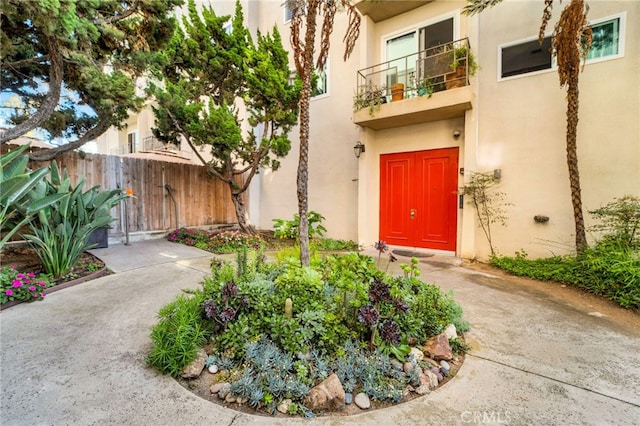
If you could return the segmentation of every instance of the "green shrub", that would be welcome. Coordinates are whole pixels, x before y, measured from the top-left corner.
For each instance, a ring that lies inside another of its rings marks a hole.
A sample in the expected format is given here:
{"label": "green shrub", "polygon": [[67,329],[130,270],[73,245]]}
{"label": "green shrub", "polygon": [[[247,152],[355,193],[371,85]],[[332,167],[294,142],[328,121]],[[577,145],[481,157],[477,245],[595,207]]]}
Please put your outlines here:
{"label": "green shrub", "polygon": [[[254,271],[246,275],[235,273],[230,263],[215,262],[210,276],[204,279],[202,290],[195,291],[192,300],[183,296],[161,311],[161,320],[151,333],[155,344],[149,359],[162,371],[177,375],[195,353],[196,342],[208,338],[217,353],[209,360],[234,370],[229,372],[233,392],[248,399],[249,406],[266,408],[270,412],[286,397],[297,403],[295,411],[311,415],[301,404],[309,389],[333,373],[338,374],[347,392],[362,391],[374,399],[400,401],[407,384],[419,385],[419,378],[416,371],[407,373],[391,368],[390,355],[404,360],[410,348],[406,343],[409,337],[417,338],[422,343],[452,322],[463,331],[462,311],[449,294],[444,294],[436,287],[412,277],[393,278],[377,269],[371,257],[351,253],[343,256],[331,255],[309,267],[303,267],[288,258],[265,271]],[[284,314],[287,297],[293,301],[291,318]],[[171,344],[181,348],[177,353],[170,353]],[[365,316],[373,310],[377,311],[370,321]],[[187,332],[177,333],[180,323]],[[182,309],[190,309],[190,313],[180,314]]]}
{"label": "green shrub", "polygon": [[609,203],[599,209],[588,211],[600,222],[592,227],[593,230],[605,233],[603,241],[611,241],[617,243],[621,249],[640,249],[640,197],[627,195]]}
{"label": "green shrub", "polygon": [[625,308],[640,309],[640,252],[628,249],[625,244],[621,244],[619,240],[606,238],[592,248],[586,249],[581,256],[557,256],[549,258],[535,259],[528,259],[525,252],[517,253],[515,257],[495,256],[490,260],[493,265],[519,276],[523,276],[544,281],[555,281],[576,286],[596,294],[609,298]]}
{"label": "green shrub", "polygon": [[235,252],[243,247],[250,247],[257,248],[265,244],[259,236],[247,234],[237,230],[216,231],[212,232],[200,229],[182,228],[174,229],[167,237],[169,241],[180,243],[215,253],[231,253]]}
{"label": "green shrub", "polygon": [[147,358],[147,362],[162,372],[176,377],[180,374],[184,367],[194,360],[200,346],[206,342],[209,329],[202,319],[202,310],[201,306],[203,299],[201,293],[194,296],[180,295],[176,300],[165,306],[159,312],[159,322],[152,328],[151,335],[153,346]]}
{"label": "green shrub", "polygon": [[[274,225],[274,235],[279,238],[290,239],[298,239],[299,227],[299,221],[300,219],[299,214],[294,214],[293,220],[273,219]],[[310,211],[307,213],[308,221],[308,228],[309,238],[322,237],[327,230],[321,223],[325,218],[321,214],[314,211]]]}
{"label": "green shrub", "polygon": [[85,178],[80,179],[74,187],[65,169],[61,174],[54,159],[51,165],[51,180],[44,185],[35,187],[28,195],[34,200],[57,196],[61,198],[38,211],[37,220],[30,221],[30,227],[33,234],[24,236],[38,256],[45,271],[55,278],[61,277],[72,269],[76,264],[81,254],[92,246],[87,241],[91,233],[97,229],[105,227],[115,219],[109,215],[109,210],[126,197],[120,190],[99,191],[99,186],[95,186],[83,192]]}

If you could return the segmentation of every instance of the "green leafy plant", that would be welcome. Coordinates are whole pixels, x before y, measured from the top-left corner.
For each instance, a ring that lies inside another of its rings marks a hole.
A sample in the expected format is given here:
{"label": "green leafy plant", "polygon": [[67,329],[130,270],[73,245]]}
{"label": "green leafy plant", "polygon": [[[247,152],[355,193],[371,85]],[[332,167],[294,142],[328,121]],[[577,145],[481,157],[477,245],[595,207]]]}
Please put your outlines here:
{"label": "green leafy plant", "polygon": [[15,234],[24,226],[28,224],[35,215],[41,210],[61,199],[64,195],[52,194],[39,198],[27,196],[31,191],[40,186],[44,185],[44,179],[50,169],[46,167],[33,171],[27,169],[28,157],[24,152],[30,146],[28,144],[1,155],[0,158],[0,230],[4,235],[0,241],[0,249]]}
{"label": "green leafy plant", "polygon": [[474,207],[478,221],[478,225],[482,230],[489,244],[492,255],[495,255],[491,226],[493,224],[506,225],[506,216],[505,207],[511,204],[504,202],[505,193],[495,190],[500,179],[493,173],[480,173],[472,172],[468,181],[463,188],[463,194],[468,198],[468,202]]}
{"label": "green leafy plant", "polygon": [[169,241],[180,243],[216,253],[233,253],[246,246],[256,248],[264,245],[264,241],[259,236],[245,233],[237,230],[215,231],[209,231],[182,227],[174,230],[167,237]]}
{"label": "green leafy plant", "polygon": [[45,297],[44,290],[53,285],[50,281],[48,276],[43,274],[36,275],[32,272],[22,273],[14,266],[5,266],[0,271],[0,304],[15,300],[31,302],[30,301],[40,300]]}
{"label": "green leafy plant", "polygon": [[376,86],[370,83],[370,84],[359,89],[354,96],[353,101],[353,110],[358,111],[362,109],[367,108],[371,116],[382,104],[386,102],[387,86]]}
{"label": "green leafy plant", "polygon": [[[279,238],[294,239],[298,240],[298,235],[300,220],[300,216],[294,213],[293,220],[273,219],[274,225],[274,235]],[[322,221],[326,218],[319,213],[314,211],[310,211],[306,214],[308,218],[309,238],[322,237],[327,230],[322,224]]]}
{"label": "green leafy plant", "polygon": [[461,65],[466,65],[470,76],[474,76],[477,72],[479,68],[471,49],[466,46],[461,46],[453,49],[453,60],[451,64],[451,69],[454,70]]}
{"label": "green leafy plant", "polygon": [[201,295],[192,296],[180,295],[177,299],[164,307],[159,312],[159,322],[152,328],[151,335],[153,346],[147,357],[147,362],[161,371],[176,377],[180,374],[184,367],[195,359],[198,349],[206,340],[207,328],[202,319],[200,306],[202,301]]}
{"label": "green leafy plant", "polygon": [[592,226],[592,230],[604,233],[605,239],[621,243],[621,247],[627,247],[630,249],[640,249],[640,197],[630,195],[626,195],[613,201],[598,209],[589,211],[600,223]]}
{"label": "green leafy plant", "polygon": [[99,186],[95,186],[83,192],[85,178],[80,179],[74,187],[65,169],[62,175],[54,159],[51,165],[51,181],[46,185],[35,188],[28,196],[33,199],[39,199],[54,195],[61,196],[57,201],[40,210],[37,216],[37,220],[30,222],[30,227],[33,234],[24,236],[36,253],[46,272],[57,278],[66,274],[74,267],[82,253],[91,246],[87,241],[91,233],[97,229],[106,226],[115,219],[109,215],[109,210],[126,197],[120,190],[99,191]]}

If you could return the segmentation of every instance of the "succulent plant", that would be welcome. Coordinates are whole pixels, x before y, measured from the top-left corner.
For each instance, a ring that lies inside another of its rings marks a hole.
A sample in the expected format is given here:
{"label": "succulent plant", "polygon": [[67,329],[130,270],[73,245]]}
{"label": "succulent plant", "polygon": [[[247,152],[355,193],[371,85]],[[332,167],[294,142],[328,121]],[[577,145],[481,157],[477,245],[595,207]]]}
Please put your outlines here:
{"label": "succulent plant", "polygon": [[380,331],[380,336],[382,340],[392,345],[396,345],[400,344],[401,338],[400,327],[395,321],[391,320],[386,320],[382,325]]}
{"label": "succulent plant", "polygon": [[206,319],[212,319],[216,317],[219,313],[219,308],[215,302],[215,301],[211,299],[208,299],[203,302],[203,308],[205,315]]}
{"label": "succulent plant", "polygon": [[406,312],[409,310],[409,306],[406,302],[399,298],[394,298],[393,300],[393,304],[396,310],[402,312]]}
{"label": "succulent plant", "polygon": [[379,314],[377,310],[374,306],[370,305],[366,305],[359,308],[358,313],[358,321],[359,321],[370,327],[376,324],[379,318]]}
{"label": "succulent plant", "polygon": [[238,289],[237,285],[233,282],[231,281],[227,281],[229,282],[226,282],[222,289],[222,293],[225,298],[228,299],[237,295],[238,293]]}
{"label": "succulent plant", "polygon": [[236,313],[235,309],[231,307],[227,307],[221,312],[220,312],[219,316],[220,320],[224,323],[228,323],[230,321],[234,318],[235,318]]}
{"label": "succulent plant", "polygon": [[369,300],[374,303],[383,301],[387,301],[391,300],[390,290],[389,286],[378,279],[376,279],[370,284],[369,293]]}

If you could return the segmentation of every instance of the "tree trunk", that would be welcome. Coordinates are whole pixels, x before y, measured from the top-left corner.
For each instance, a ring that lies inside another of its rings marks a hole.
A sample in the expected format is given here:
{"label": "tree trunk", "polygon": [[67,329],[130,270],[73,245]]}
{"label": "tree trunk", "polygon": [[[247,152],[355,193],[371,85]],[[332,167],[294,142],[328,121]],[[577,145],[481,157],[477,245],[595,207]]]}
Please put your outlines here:
{"label": "tree trunk", "polygon": [[307,11],[305,41],[305,50],[303,58],[303,68],[301,96],[299,101],[300,111],[299,115],[300,119],[300,145],[299,160],[297,172],[297,188],[299,223],[299,235],[302,266],[310,266],[310,260],[309,238],[308,221],[308,160],[309,138],[309,129],[310,113],[309,109],[311,89],[311,79],[314,69],[313,57],[315,40],[317,3],[313,8],[313,2],[309,10]]}
{"label": "tree trunk", "polygon": [[581,189],[578,165],[577,148],[577,133],[579,102],[579,98],[578,75],[568,80],[567,101],[567,126],[566,143],[567,161],[575,226],[575,234],[576,250],[579,255],[587,248],[587,244],[581,196]]}
{"label": "tree trunk", "polygon": [[243,197],[243,192],[239,193],[235,193],[232,189],[232,199],[235,209],[236,215],[240,229],[244,232],[251,235],[256,235],[257,233],[256,229],[250,222]]}

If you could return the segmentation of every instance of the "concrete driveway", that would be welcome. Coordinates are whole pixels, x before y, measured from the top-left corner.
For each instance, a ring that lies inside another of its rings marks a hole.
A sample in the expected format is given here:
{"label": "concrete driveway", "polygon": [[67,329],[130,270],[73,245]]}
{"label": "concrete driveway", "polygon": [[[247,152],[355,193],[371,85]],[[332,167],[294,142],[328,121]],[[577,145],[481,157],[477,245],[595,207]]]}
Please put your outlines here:
{"label": "concrete driveway", "polygon": [[424,279],[454,292],[473,329],[466,335],[473,348],[455,379],[427,396],[390,409],[366,412],[352,417],[317,418],[312,420],[276,418],[238,413],[198,398],[171,379],[145,366],[145,356],[150,347],[149,328],[154,324],[156,311],[185,288],[197,288],[199,280],[209,271],[210,253],[161,240],[152,240],[93,251],[117,273],[51,294],[42,302],[18,305],[0,313],[1,362],[0,367],[1,406],[0,421],[2,425],[330,425],[450,425],[481,424],[522,425],[640,425],[640,317],[565,288],[574,295],[570,299],[544,289],[551,284],[532,283],[458,266],[451,259],[432,257],[420,263]]}

